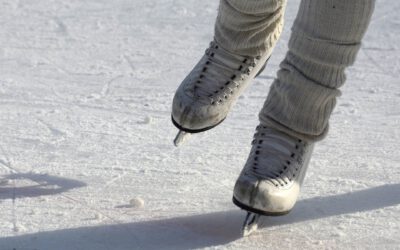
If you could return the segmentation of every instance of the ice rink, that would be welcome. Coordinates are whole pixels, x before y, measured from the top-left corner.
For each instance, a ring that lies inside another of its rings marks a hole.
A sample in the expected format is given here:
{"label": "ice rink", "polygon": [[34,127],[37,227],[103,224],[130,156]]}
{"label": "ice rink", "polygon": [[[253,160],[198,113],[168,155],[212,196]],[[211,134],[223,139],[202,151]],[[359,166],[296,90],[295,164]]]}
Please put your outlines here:
{"label": "ice rink", "polygon": [[285,55],[291,27],[298,8],[299,0],[289,1],[284,32],[266,69],[242,96],[225,122],[211,131],[193,136],[187,144],[179,148],[174,147],[172,141],[177,132],[170,119],[172,99],[176,88],[203,54],[213,36],[213,26],[217,13],[218,1],[173,0],[84,0],[0,0],[0,250],[47,250],[198,249],[400,249],[400,1],[391,0],[379,1],[355,65],[347,70],[348,78],[331,119],[329,136],[317,144],[299,202],[288,216],[262,219],[262,229],[247,238],[240,238],[240,228],[246,214],[231,203],[233,185],[247,158],[258,115],[280,63]]}

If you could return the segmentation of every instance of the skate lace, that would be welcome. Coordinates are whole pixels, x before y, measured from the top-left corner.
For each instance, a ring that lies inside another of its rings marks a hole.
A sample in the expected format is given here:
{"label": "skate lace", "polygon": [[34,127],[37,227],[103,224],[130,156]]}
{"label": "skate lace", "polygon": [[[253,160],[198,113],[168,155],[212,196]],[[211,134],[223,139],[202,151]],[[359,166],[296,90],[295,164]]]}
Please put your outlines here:
{"label": "skate lace", "polygon": [[250,57],[233,54],[220,47],[217,43],[213,41],[205,52],[207,59],[203,65],[197,77],[194,79],[193,92],[195,97],[201,100],[205,100],[213,105],[220,104],[231,97],[240,87],[242,81],[247,77],[248,77],[251,71],[256,65],[261,56],[254,57]]}
{"label": "skate lace", "polygon": [[306,143],[302,140],[293,138],[285,134],[264,126],[258,126],[252,143],[253,147],[250,157],[251,161],[248,167],[250,174],[257,176],[262,179],[270,182],[276,186],[284,186],[290,183],[297,176],[302,165],[302,157]]}

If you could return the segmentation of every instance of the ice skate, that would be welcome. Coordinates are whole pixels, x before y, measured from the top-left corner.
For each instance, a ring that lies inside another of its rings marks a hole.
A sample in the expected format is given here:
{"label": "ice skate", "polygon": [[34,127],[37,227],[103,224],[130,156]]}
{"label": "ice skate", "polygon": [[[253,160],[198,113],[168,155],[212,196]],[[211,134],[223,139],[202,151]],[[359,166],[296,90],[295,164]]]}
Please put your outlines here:
{"label": "ice skate", "polygon": [[191,133],[199,133],[210,129],[221,123],[225,118],[237,99],[249,84],[251,80],[259,74],[264,69],[266,62],[270,55],[270,51],[255,57],[251,57],[234,54],[226,50],[215,42],[211,42],[209,47],[202,58],[180,85],[176,92],[173,100],[172,115],[172,122],[180,131],[174,141],[175,145],[177,146],[183,143]]}
{"label": "ice skate", "polygon": [[284,133],[271,128],[259,125],[257,128],[252,144],[252,148],[247,161],[234,187],[233,202],[238,206],[248,212],[242,230],[243,236],[247,236],[257,229],[259,219],[261,215],[272,216],[277,216],[289,213],[296,201],[304,178],[313,149],[314,143],[295,138]]}

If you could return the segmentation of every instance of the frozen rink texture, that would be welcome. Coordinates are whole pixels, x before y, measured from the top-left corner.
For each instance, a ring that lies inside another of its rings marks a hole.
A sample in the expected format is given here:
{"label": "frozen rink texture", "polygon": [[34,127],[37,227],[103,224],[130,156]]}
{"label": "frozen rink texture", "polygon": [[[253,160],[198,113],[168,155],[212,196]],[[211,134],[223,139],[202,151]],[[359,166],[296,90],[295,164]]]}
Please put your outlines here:
{"label": "frozen rink texture", "polygon": [[0,0],[0,250],[30,250],[183,249],[203,248],[218,249],[400,249],[400,243],[400,15],[400,0],[378,1],[372,21],[355,65],[348,70],[348,80],[332,117],[329,137],[317,145],[299,202],[288,216],[273,218],[263,218],[261,230],[247,238],[240,238],[240,228],[245,214],[231,203],[233,185],[247,157],[258,114],[280,63],[286,52],[291,25],[295,17],[299,0],[289,2],[284,33],[273,54],[267,68],[242,96],[226,121],[211,131],[193,136],[182,148],[174,148],[172,141],[177,131],[170,121],[170,111],[174,91],[202,55],[212,37],[218,1],[171,0],[149,1],[125,0],[68,0]]}

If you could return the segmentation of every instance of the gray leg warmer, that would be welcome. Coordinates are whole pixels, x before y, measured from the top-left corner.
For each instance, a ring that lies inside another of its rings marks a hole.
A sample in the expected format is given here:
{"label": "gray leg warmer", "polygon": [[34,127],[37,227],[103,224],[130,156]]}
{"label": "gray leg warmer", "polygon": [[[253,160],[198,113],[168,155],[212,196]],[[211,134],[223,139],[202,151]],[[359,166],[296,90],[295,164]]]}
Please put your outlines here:
{"label": "gray leg warmer", "polygon": [[374,7],[375,0],[302,0],[298,14],[292,29],[292,34],[289,43],[289,50],[284,60],[281,64],[277,77],[270,89],[269,95],[259,116],[261,123],[301,138],[308,140],[322,140],[328,131],[328,121],[336,102],[336,98],[341,94],[338,88],[345,84],[345,69],[354,62],[360,47],[361,40],[368,26]]}

